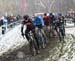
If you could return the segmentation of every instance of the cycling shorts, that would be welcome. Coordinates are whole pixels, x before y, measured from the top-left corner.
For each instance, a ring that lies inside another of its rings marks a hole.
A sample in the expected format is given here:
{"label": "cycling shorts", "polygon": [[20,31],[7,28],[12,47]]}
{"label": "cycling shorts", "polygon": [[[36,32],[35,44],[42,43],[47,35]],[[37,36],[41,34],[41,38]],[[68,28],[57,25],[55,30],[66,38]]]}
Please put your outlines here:
{"label": "cycling shorts", "polygon": [[35,26],[41,29],[44,27],[40,24],[41,25],[37,25]]}

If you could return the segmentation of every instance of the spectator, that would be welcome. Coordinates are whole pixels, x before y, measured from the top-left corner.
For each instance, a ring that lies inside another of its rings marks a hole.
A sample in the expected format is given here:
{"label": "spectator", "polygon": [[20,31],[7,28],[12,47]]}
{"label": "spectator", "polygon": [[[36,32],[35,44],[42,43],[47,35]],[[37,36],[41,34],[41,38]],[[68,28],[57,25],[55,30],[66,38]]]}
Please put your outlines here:
{"label": "spectator", "polygon": [[74,27],[75,25],[75,16],[73,19]]}
{"label": "spectator", "polygon": [[8,22],[6,18],[4,16],[1,18],[2,26],[2,34],[5,34],[6,29],[7,31],[7,26]]}
{"label": "spectator", "polygon": [[3,25],[3,20],[1,18],[0,22],[0,26]]}

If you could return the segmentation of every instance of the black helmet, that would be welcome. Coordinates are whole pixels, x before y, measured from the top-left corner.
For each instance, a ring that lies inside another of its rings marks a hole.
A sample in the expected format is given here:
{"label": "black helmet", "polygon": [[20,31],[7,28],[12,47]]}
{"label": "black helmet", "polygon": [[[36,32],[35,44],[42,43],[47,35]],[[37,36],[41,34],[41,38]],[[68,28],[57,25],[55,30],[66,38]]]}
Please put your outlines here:
{"label": "black helmet", "polygon": [[23,18],[24,19],[26,20],[30,17],[28,15],[24,15]]}
{"label": "black helmet", "polygon": [[44,13],[44,16],[47,16],[47,13]]}
{"label": "black helmet", "polygon": [[49,13],[50,16],[54,15],[52,14],[54,13]]}

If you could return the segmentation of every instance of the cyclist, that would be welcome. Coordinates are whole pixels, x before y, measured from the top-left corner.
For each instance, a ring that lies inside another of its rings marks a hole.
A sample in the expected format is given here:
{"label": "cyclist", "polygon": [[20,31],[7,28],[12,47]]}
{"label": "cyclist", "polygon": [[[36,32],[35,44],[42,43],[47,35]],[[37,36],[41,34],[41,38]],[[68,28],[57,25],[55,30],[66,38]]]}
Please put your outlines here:
{"label": "cyclist", "polygon": [[[21,29],[21,33],[23,37],[26,36],[26,37],[29,42],[29,35],[28,35],[30,31],[32,31],[35,39],[35,43],[37,39],[36,40],[34,29],[35,28],[31,20],[28,15],[24,15],[23,18]],[[24,25],[28,26],[27,27],[25,31],[25,35],[24,33],[23,31],[24,29]],[[38,49],[36,45],[35,47],[36,51],[36,53],[38,53]]]}
{"label": "cyclist", "polygon": [[[35,32],[37,36],[38,29],[40,29],[42,34],[43,34],[45,41],[46,44],[46,35],[43,28],[44,27],[44,23],[43,19],[41,15],[34,15],[34,21],[33,21],[35,28]],[[45,46],[42,47],[45,48]]]}
{"label": "cyclist", "polygon": [[[62,34],[63,40],[65,35],[65,30],[63,17],[61,13],[58,17],[58,21],[56,23],[56,30],[59,36],[61,42],[61,36]],[[59,28],[59,32],[58,30]],[[61,32],[61,35],[60,34]]]}
{"label": "cyclist", "polygon": [[[21,28],[21,33],[23,37],[26,36],[26,37],[29,42],[29,38],[27,33],[28,33],[34,29],[34,27],[31,21],[32,20],[30,20],[28,15],[24,15]],[[27,27],[27,28],[25,32],[27,34],[24,35],[23,31],[24,27],[25,24]]]}
{"label": "cyclist", "polygon": [[50,34],[50,20],[51,20],[50,16],[47,16],[47,13],[44,13],[44,17],[43,18],[45,26],[45,30],[47,34],[48,32],[47,36],[50,38],[48,34]]}
{"label": "cyclist", "polygon": [[51,20],[50,22],[53,27],[55,24],[55,16],[52,14],[54,13],[50,13],[49,15],[51,19]]}
{"label": "cyclist", "polygon": [[61,17],[63,27],[64,37],[65,35],[65,21],[64,16]]}
{"label": "cyclist", "polygon": [[46,26],[50,26],[50,17],[46,15],[48,14],[45,13],[43,18],[44,22],[44,23]]}
{"label": "cyclist", "polygon": [[1,19],[3,23],[2,26],[2,34],[5,34],[6,30],[7,30],[8,20],[3,16]]}
{"label": "cyclist", "polygon": [[56,19],[58,18],[54,18],[56,17],[52,14],[54,13],[50,13],[49,15],[51,19],[50,21],[52,33],[52,36],[55,37],[56,35]]}

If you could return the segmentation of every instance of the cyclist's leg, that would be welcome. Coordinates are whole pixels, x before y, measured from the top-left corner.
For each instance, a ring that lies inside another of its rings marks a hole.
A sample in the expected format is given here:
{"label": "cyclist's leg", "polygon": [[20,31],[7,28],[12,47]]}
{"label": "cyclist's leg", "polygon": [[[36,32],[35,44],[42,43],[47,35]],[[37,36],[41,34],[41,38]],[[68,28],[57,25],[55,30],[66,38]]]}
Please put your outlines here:
{"label": "cyclist's leg", "polygon": [[50,25],[47,26],[49,33],[50,31]]}
{"label": "cyclist's leg", "polygon": [[49,40],[50,36],[50,25],[48,25],[46,31],[47,29],[46,33],[47,31],[47,36]]}
{"label": "cyclist's leg", "polygon": [[26,37],[29,43],[29,49],[32,55],[33,55],[33,43],[31,37],[30,39],[31,35],[30,37],[29,34],[30,30],[28,29],[26,29],[25,34]]}
{"label": "cyclist's leg", "polygon": [[43,28],[46,35],[48,38],[48,28],[45,24],[44,28]]}
{"label": "cyclist's leg", "polygon": [[57,34],[60,41],[61,41],[61,31],[59,26],[57,26],[56,29]]}
{"label": "cyclist's leg", "polygon": [[54,29],[52,23],[50,26],[50,36],[53,37],[53,31]]}
{"label": "cyclist's leg", "polygon": [[41,30],[42,35],[46,38],[47,38],[45,32],[43,28],[40,28]]}
{"label": "cyclist's leg", "polygon": [[42,34],[46,39],[46,35],[42,27],[41,32]]}
{"label": "cyclist's leg", "polygon": [[46,35],[42,25],[38,25],[38,32],[37,33],[39,34],[38,39],[39,37],[39,42],[43,44],[46,44]]}
{"label": "cyclist's leg", "polygon": [[64,39],[65,33],[65,29],[63,28],[61,28],[61,34],[63,39]]}
{"label": "cyclist's leg", "polygon": [[57,26],[54,26],[53,29],[53,37],[56,37],[58,32],[57,28],[58,30]]}
{"label": "cyclist's leg", "polygon": [[40,29],[42,34],[45,39],[46,41],[47,39],[47,37],[45,32],[42,26],[40,26]]}
{"label": "cyclist's leg", "polygon": [[63,41],[64,39],[64,29],[63,28],[59,28],[60,36],[60,41]]}
{"label": "cyclist's leg", "polygon": [[33,43],[36,50],[38,49],[36,42],[37,38],[35,33],[35,29],[32,29],[33,37]]}
{"label": "cyclist's leg", "polygon": [[46,43],[48,43],[48,40],[45,33],[43,29],[41,29],[42,37],[43,46],[46,47]]}
{"label": "cyclist's leg", "polygon": [[51,29],[52,33],[52,37],[56,36],[55,35],[54,31],[55,33],[55,25],[53,23]]}
{"label": "cyclist's leg", "polygon": [[64,33],[62,28],[59,28],[59,36],[60,42],[63,41],[64,41]]}
{"label": "cyclist's leg", "polygon": [[47,26],[45,25],[43,28],[45,32],[46,36],[47,35],[47,31],[45,30],[47,30]]}
{"label": "cyclist's leg", "polygon": [[36,26],[35,29],[34,37],[36,41],[37,47],[38,50],[40,45],[39,43],[38,36],[37,32],[38,34],[38,28]]}

